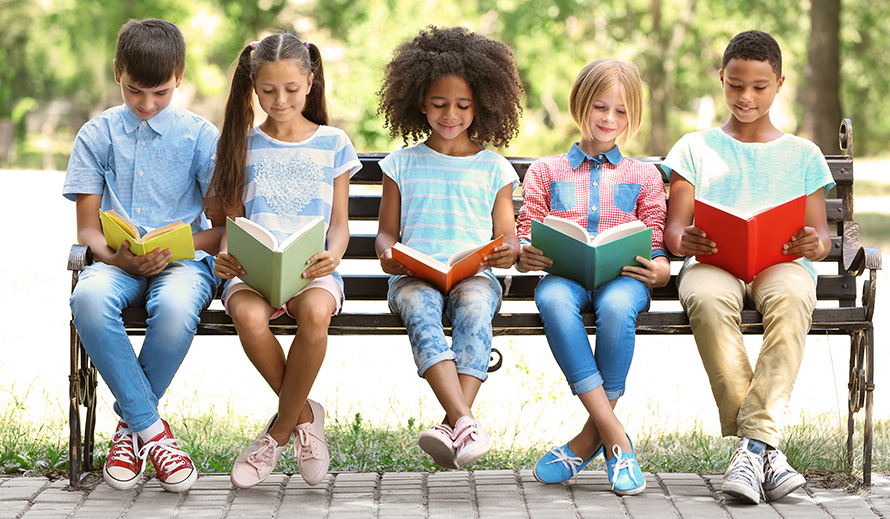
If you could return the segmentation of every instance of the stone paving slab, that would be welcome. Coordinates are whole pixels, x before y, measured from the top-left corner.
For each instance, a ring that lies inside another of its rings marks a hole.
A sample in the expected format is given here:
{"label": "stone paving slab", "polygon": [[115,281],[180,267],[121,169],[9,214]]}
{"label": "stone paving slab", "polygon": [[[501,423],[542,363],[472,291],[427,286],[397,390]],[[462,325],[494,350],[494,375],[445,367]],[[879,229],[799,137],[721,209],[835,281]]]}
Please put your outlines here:
{"label": "stone paving slab", "polygon": [[869,491],[819,488],[808,485],[777,502],[748,505],[724,497],[720,490],[722,475],[646,473],[647,488],[641,495],[621,497],[610,492],[606,474],[598,471],[582,471],[577,478],[563,484],[545,485],[536,482],[530,470],[502,471],[451,471],[435,473],[329,473],[318,486],[308,486],[299,475],[273,474],[264,483],[247,490],[233,488],[226,473],[202,475],[188,493],[173,494],[163,491],[155,478],[145,478],[131,491],[112,490],[95,474],[89,475],[82,490],[68,491],[67,481],[36,477],[0,477],[0,519],[46,519],[67,518],[87,519],[166,518],[190,519],[279,518],[370,519],[533,519],[640,518],[653,519],[772,518],[795,519],[830,518],[890,518],[890,477],[886,474],[872,474],[873,486]]}

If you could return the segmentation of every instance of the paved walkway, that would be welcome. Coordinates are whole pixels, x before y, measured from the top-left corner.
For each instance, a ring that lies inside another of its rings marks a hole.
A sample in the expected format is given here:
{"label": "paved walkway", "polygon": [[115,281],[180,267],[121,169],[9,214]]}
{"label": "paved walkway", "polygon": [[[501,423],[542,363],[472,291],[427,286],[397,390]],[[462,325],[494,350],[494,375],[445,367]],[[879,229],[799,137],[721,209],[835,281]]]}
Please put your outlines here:
{"label": "paved walkway", "polygon": [[163,491],[155,478],[147,478],[131,491],[115,491],[100,481],[90,490],[67,492],[67,480],[52,481],[43,477],[0,477],[0,519],[13,518],[176,518],[180,519],[229,518],[292,518],[355,519],[426,518],[430,519],[543,518],[688,518],[890,518],[890,477],[874,473],[872,492],[852,494],[840,489],[824,489],[808,486],[775,503],[751,506],[725,499],[720,490],[722,476],[668,473],[647,475],[647,490],[641,495],[621,498],[609,492],[605,473],[584,470],[574,482],[547,486],[536,482],[530,471],[456,471],[436,473],[333,473],[315,488],[305,484],[299,475],[272,474],[264,483],[250,490],[233,489],[227,474],[202,475],[189,493],[173,494]]}

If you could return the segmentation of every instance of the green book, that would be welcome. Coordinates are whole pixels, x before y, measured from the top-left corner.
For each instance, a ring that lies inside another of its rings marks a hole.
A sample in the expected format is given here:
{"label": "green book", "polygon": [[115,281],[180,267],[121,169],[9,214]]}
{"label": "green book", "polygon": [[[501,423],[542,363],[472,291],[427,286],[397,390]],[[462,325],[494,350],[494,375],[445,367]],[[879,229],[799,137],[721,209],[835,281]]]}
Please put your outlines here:
{"label": "green book", "polygon": [[306,261],[312,256],[324,250],[324,238],[325,226],[323,217],[316,218],[279,244],[272,233],[260,225],[245,218],[239,217],[234,220],[227,218],[226,227],[228,253],[240,263],[246,273],[240,277],[245,283],[258,292],[275,308],[280,308],[296,294],[311,282],[313,278],[303,278],[302,273],[310,266]]}
{"label": "green book", "polygon": [[633,265],[641,265],[633,258],[637,256],[651,258],[652,230],[639,220],[615,226],[591,238],[587,230],[572,221],[554,216],[546,216],[542,222],[532,220],[532,230],[531,241],[533,246],[541,250],[545,256],[553,261],[553,266],[545,270],[549,273],[567,278],[582,284],[586,288],[591,291],[619,276],[624,266]]}

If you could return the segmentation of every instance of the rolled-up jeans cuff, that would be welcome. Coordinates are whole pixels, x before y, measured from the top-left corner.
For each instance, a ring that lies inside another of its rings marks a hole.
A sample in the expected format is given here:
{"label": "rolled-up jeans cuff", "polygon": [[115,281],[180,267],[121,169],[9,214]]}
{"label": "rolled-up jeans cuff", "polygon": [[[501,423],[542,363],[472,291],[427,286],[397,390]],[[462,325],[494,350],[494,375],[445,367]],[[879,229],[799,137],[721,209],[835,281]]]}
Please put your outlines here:
{"label": "rolled-up jeans cuff", "polygon": [[456,372],[460,375],[466,375],[474,377],[484,382],[488,377],[487,372],[483,372],[472,368],[464,367],[458,367]]}
{"label": "rolled-up jeans cuff", "polygon": [[418,368],[418,376],[423,377],[426,371],[427,370],[434,365],[440,362],[448,360],[454,360],[455,356],[453,351],[449,349],[429,358],[422,363]]}
{"label": "rolled-up jeans cuff", "polygon": [[603,385],[604,382],[601,374],[598,372],[574,383],[569,384],[572,391],[573,395],[578,395],[586,393],[595,389]]}

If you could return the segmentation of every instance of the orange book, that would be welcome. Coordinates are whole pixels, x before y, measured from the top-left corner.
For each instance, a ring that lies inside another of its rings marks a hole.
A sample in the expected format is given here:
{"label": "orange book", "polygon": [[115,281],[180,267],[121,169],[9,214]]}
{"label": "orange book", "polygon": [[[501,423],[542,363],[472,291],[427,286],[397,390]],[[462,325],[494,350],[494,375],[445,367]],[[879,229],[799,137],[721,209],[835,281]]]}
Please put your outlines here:
{"label": "orange book", "polygon": [[744,214],[729,207],[699,199],[694,200],[694,225],[704,231],[709,239],[716,243],[717,254],[695,256],[698,262],[713,265],[724,269],[749,284],[759,272],[778,263],[792,261],[800,257],[799,255],[787,255],[783,253],[783,245],[789,242],[794,234],[806,225],[806,195],[797,198],[779,205],[761,209],[752,214]]}
{"label": "orange book", "polygon": [[453,285],[478,273],[485,268],[482,264],[483,258],[493,252],[495,248],[503,244],[503,234],[479,247],[463,250],[452,255],[446,264],[401,243],[396,243],[392,249],[392,258],[397,261],[413,272],[413,276],[429,282],[447,295]]}

